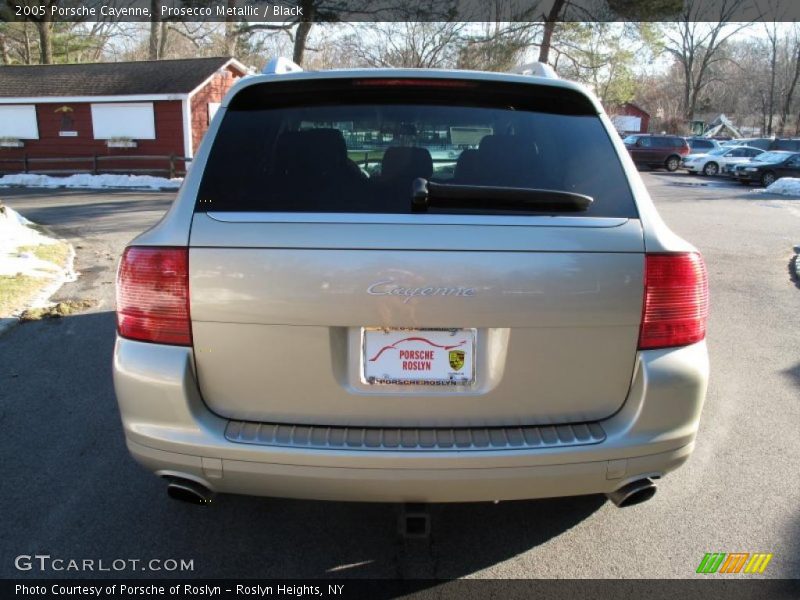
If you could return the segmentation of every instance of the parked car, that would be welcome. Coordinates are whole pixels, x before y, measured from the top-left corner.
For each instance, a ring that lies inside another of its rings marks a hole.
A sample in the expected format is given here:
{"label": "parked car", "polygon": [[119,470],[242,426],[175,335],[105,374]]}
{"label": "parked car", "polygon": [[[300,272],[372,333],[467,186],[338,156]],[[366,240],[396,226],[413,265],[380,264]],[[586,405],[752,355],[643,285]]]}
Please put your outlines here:
{"label": "parked car", "polygon": [[698,137],[687,137],[686,140],[690,148],[690,154],[700,154],[707,153],[713,150],[720,148],[721,146],[720,142],[714,139]]}
{"label": "parked car", "polygon": [[628,136],[624,140],[625,146],[636,164],[657,168],[665,168],[669,171],[674,171],[679,168],[682,157],[688,155],[690,150],[688,143],[684,138],[676,136],[641,134]]}
{"label": "parked car", "polygon": [[688,173],[701,174],[709,176],[717,175],[725,172],[727,168],[740,163],[747,162],[752,158],[765,152],[761,149],[744,146],[733,146],[731,147],[722,147],[705,154],[691,154],[684,158],[682,162],[682,166]]}
{"label": "parked car", "polygon": [[759,183],[766,188],[781,177],[800,177],[800,153],[781,151],[770,151],[762,154],[746,164],[736,165],[733,173],[736,180],[743,184]]}
{"label": "parked car", "polygon": [[735,146],[737,145],[758,148],[766,151],[771,149],[771,146],[775,140],[772,138],[740,138],[723,142],[722,146]]}
{"label": "parked car", "polygon": [[769,150],[775,150],[795,152],[800,152],[800,139],[794,138],[789,139],[774,139],[770,145]]}
{"label": "parked car", "polygon": [[[135,459],[165,480],[171,497],[204,504],[217,492],[314,499],[401,502],[485,501],[604,493],[620,507],[652,498],[657,480],[686,461],[693,450],[709,374],[705,339],[708,304],[706,270],[698,251],[666,228],[597,98],[581,86],[557,79],[462,71],[361,69],[257,75],[239,80],[225,97],[175,201],[161,222],[128,244],[118,270],[114,383],[127,445]],[[364,139],[369,139],[382,168],[364,173]],[[434,162],[431,151],[453,151]]]}

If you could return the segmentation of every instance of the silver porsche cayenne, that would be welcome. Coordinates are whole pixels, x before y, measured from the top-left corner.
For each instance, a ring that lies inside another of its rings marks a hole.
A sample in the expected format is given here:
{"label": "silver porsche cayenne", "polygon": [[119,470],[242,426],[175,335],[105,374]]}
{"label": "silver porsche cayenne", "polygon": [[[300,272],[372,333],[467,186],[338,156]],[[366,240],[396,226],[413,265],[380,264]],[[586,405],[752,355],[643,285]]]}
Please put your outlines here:
{"label": "silver porsche cayenne", "polygon": [[427,70],[354,70],[257,75],[242,79],[222,102],[175,202],[160,223],[131,242],[119,263],[114,381],[128,448],[137,461],[166,480],[172,497],[207,502],[215,492],[312,499],[401,502],[451,502],[520,499],[602,493],[621,506],[645,501],[655,493],[654,481],[684,463],[692,451],[707,387],[708,365],[705,341],[708,299],[705,265],[695,249],[664,226],[615,129],[595,97],[581,86],[549,76]]}

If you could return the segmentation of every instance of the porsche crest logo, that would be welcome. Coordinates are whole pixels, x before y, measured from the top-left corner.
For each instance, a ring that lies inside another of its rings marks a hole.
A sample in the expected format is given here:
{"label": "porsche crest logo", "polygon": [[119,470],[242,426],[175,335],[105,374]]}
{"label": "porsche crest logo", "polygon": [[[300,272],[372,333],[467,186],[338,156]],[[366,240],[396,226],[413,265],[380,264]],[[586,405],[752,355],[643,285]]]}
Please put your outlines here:
{"label": "porsche crest logo", "polygon": [[461,350],[450,350],[449,353],[449,363],[452,369],[456,370],[460,370],[464,366],[465,352]]}

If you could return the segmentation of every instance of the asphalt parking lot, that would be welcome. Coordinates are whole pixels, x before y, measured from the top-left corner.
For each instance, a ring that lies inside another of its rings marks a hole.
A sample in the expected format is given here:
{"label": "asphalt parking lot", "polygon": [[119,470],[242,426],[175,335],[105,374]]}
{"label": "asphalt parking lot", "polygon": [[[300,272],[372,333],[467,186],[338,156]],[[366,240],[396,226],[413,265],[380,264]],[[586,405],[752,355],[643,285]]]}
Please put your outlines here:
{"label": "asphalt parking lot", "polygon": [[46,554],[67,559],[192,559],[194,570],[170,575],[206,577],[353,577],[458,578],[600,577],[691,578],[705,552],[769,552],[775,554],[764,577],[800,577],[800,435],[800,336],[798,332],[799,283],[791,277],[792,247],[800,242],[800,201],[764,196],[736,184],[678,173],[644,172],[643,177],[666,223],[704,252],[709,271],[712,305],[708,339],[713,372],[696,451],[687,465],[659,482],[659,492],[651,502],[620,510],[600,496],[493,504],[433,505],[433,533],[428,540],[402,540],[396,534],[397,507],[389,505],[320,502],[225,496],[204,508],[169,501],[163,482],[138,467],[127,455],[111,384],[111,356],[114,338],[113,284],[116,261],[125,243],[157,220],[174,197],[170,193],[60,190],[0,190],[0,199],[29,218],[75,245],[80,279],[63,287],[56,298],[90,299],[96,304],[89,311],[62,319],[22,324],[0,337],[0,457],[2,533],[0,537],[0,577],[157,576],[161,573],[17,572],[13,558],[21,554]]}

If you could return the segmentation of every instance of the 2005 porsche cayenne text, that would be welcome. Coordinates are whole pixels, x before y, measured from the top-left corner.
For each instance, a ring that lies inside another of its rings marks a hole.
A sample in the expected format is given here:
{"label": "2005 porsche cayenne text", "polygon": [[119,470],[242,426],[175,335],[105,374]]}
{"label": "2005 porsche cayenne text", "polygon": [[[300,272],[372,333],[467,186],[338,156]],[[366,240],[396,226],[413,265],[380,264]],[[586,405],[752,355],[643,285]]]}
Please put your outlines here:
{"label": "2005 porsche cayenne text", "polygon": [[705,339],[708,301],[705,267],[698,252],[664,226],[617,133],[596,98],[580,86],[554,77],[436,70],[355,70],[257,75],[239,81],[222,104],[175,201],[161,222],[129,244],[119,265],[114,380],[128,448],[136,460],[166,480],[172,497],[205,501],[217,492],[314,499],[402,502],[488,501],[605,493],[620,507],[651,498],[656,480],[682,464],[692,452],[706,390],[708,367]]}

